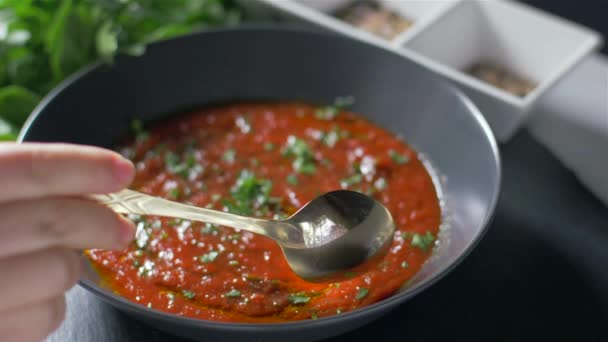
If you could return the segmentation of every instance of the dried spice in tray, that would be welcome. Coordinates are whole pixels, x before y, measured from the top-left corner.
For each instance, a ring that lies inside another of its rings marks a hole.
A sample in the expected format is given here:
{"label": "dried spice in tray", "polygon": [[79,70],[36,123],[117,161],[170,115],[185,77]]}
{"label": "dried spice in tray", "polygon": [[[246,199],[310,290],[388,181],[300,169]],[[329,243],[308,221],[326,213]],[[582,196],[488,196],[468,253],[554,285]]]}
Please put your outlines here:
{"label": "dried spice in tray", "polygon": [[392,39],[409,28],[414,23],[398,13],[388,8],[377,1],[369,0],[357,1],[345,8],[337,11],[336,16],[346,22],[358,28],[366,31],[388,40]]}
{"label": "dried spice in tray", "polygon": [[511,72],[505,68],[492,63],[482,62],[474,64],[467,69],[467,73],[481,80],[491,84],[512,94],[517,96],[524,97],[534,89],[537,85],[532,82]]}

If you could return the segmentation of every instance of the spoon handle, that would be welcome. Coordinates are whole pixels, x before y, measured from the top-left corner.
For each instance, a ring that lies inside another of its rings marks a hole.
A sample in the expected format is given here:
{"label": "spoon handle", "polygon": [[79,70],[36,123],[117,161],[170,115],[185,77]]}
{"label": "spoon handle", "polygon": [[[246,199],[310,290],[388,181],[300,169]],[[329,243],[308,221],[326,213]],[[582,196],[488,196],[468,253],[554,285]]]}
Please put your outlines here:
{"label": "spoon handle", "polygon": [[294,231],[295,227],[284,221],[278,221],[266,220],[242,216],[220,211],[213,210],[175,202],[131,190],[126,189],[115,193],[91,195],[92,198],[106,205],[118,213],[125,214],[150,215],[176,218],[203,222],[245,230],[272,238],[284,246],[288,246],[293,243],[289,239],[299,231]]}

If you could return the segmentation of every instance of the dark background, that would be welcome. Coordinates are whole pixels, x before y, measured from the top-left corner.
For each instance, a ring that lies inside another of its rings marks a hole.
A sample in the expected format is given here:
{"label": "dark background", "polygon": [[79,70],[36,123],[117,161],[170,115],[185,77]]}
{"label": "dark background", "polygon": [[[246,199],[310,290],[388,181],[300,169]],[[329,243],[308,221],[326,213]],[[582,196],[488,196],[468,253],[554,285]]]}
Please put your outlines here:
{"label": "dark background", "polygon": [[[540,8],[546,11],[582,24],[597,31],[607,39],[608,35],[608,0],[522,0],[521,2]],[[604,45],[601,53],[608,54],[608,46]]]}

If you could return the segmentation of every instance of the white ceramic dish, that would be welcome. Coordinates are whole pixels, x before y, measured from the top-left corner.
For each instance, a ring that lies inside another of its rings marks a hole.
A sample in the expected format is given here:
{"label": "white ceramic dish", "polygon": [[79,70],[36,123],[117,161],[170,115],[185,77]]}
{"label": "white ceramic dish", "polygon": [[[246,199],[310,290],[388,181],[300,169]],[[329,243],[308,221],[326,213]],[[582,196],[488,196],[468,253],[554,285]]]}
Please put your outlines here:
{"label": "white ceramic dish", "polygon": [[[386,6],[398,12],[414,22],[410,28],[390,41],[381,38],[354,27],[330,15],[337,9],[347,5],[355,0],[256,0],[261,4],[312,24],[390,49],[399,49],[405,57],[409,58],[456,83],[463,91],[469,95],[481,110],[499,140],[504,141],[511,137],[526,119],[531,110],[541,97],[578,63],[600,46],[602,39],[598,34],[586,28],[519,3],[507,0],[377,0]],[[490,61],[503,66],[516,74],[524,75],[536,84],[536,88],[524,97],[519,97],[472,77],[463,71],[475,62]]]}

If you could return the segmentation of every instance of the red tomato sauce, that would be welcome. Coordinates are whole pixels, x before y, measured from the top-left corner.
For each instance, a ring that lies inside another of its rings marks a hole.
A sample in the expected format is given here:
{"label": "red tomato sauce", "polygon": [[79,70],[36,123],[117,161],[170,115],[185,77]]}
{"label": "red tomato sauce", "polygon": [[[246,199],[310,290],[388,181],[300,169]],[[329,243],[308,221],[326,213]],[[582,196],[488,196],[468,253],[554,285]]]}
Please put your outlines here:
{"label": "red tomato sauce", "polygon": [[86,252],[107,285],[118,294],[144,306],[180,315],[208,320],[242,322],[279,322],[317,318],[343,313],[378,301],[390,296],[417,273],[431,253],[440,225],[440,206],[432,179],[412,148],[394,135],[354,114],[334,107],[320,107],[299,103],[244,103],[202,109],[157,125],[145,132],[136,126],[136,136],[119,150],[134,162],[138,171],[132,189],[187,203],[247,215],[270,218],[284,218],[321,193],[344,188],[370,194],[387,206],[398,226],[389,252],[378,261],[345,273],[345,279],[336,283],[309,283],[296,276],[288,266],[279,247],[270,239],[243,231],[201,223],[154,217],[131,217],[137,224],[136,241],[123,251],[90,250]]}

